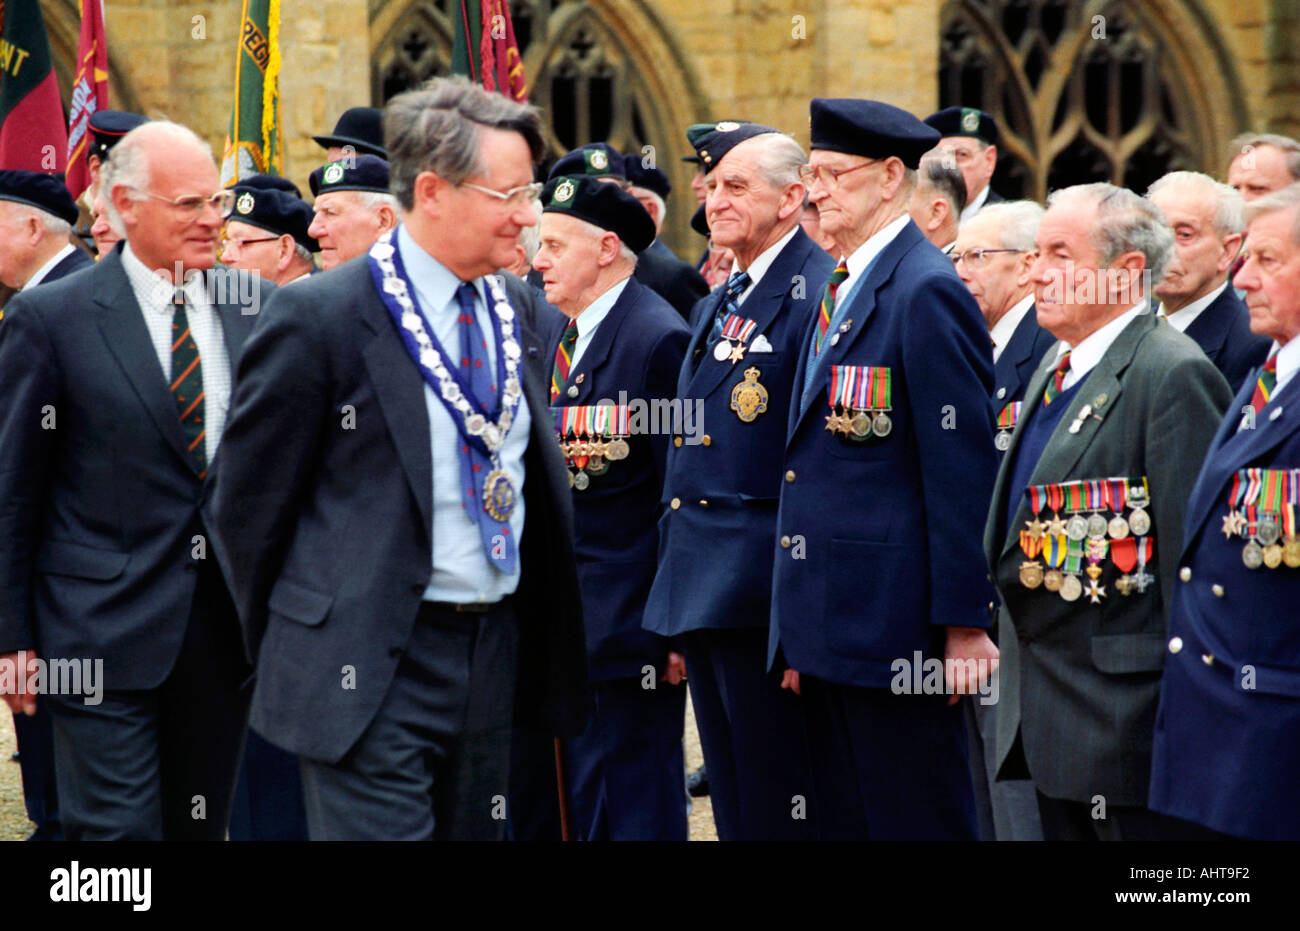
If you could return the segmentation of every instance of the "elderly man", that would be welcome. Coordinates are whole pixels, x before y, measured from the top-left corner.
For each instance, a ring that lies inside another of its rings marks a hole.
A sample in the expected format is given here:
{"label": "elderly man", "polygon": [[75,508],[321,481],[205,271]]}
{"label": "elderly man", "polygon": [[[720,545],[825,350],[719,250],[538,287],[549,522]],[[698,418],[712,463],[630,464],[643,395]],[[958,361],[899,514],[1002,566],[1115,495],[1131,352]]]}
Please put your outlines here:
{"label": "elderly man", "polygon": [[781,687],[781,674],[764,671],[773,555],[753,542],[772,539],[775,528],[785,430],[794,388],[794,370],[822,283],[834,263],[798,226],[804,192],[798,173],[807,160],[797,143],[772,127],[723,121],[702,143],[713,159],[706,167],[707,209],[715,241],[736,254],[728,285],[698,304],[692,319],[694,337],[675,389],[684,405],[702,409],[707,435],[674,437],[663,496],[670,508],[662,524],[659,567],[646,609],[646,628],[684,641],[694,711],[700,732],[718,835],[723,840],[814,839],[812,817],[793,817],[791,798],[813,795],[799,700]]}
{"label": "elderly man", "polygon": [[950,153],[942,151],[923,156],[917,170],[917,182],[910,197],[908,210],[912,219],[928,240],[946,254],[950,254],[958,235],[959,219],[966,200],[965,181]]}
{"label": "elderly man", "polygon": [[1273,353],[1240,389],[1207,453],[1187,507],[1186,534],[1171,610],[1165,669],[1155,727],[1150,799],[1152,809],[1205,826],[1208,832],[1262,840],[1300,840],[1300,807],[1295,794],[1295,773],[1300,767],[1300,641],[1293,608],[1300,596],[1300,542],[1294,520],[1300,481],[1300,414],[1296,374],[1300,367],[1300,185],[1293,184],[1246,205],[1249,236],[1247,259],[1236,281],[1246,292],[1252,330],[1273,339]]}
{"label": "elderly man", "polygon": [[246,350],[227,434],[228,450],[214,496],[218,519],[216,539],[258,672],[250,724],[274,744],[299,755],[312,839],[500,838],[503,829],[512,716],[574,737],[584,724],[586,684],[580,597],[574,563],[569,484],[548,414],[538,315],[549,310],[521,280],[494,273],[511,262],[520,229],[535,221],[533,163],[542,148],[538,111],[458,79],[441,79],[391,99],[385,113],[385,136],[404,222],[354,262],[278,291]]}
{"label": "elderly man", "polygon": [[64,175],[20,170],[0,170],[0,265],[0,283],[16,290],[32,288],[46,281],[55,281],[92,263],[86,253],[72,245],[69,238],[78,211],[64,183]]}
{"label": "elderly man", "polygon": [[1232,394],[1226,382],[1195,344],[1148,311],[1147,279],[1158,284],[1173,250],[1173,236],[1156,207],[1130,191],[1099,182],[1053,193],[1037,234],[1037,257],[1031,270],[1038,323],[1060,340],[1046,355],[1026,390],[1026,403],[998,477],[985,532],[985,550],[1002,599],[999,621],[1002,696],[998,708],[997,756],[1000,778],[1032,778],[1036,790],[1046,840],[1178,837],[1181,825],[1147,810],[1152,728],[1164,657],[1167,607],[1172,599],[1185,510],[1195,472]]}
{"label": "elderly man", "polygon": [[284,285],[307,277],[316,270],[312,254],[321,248],[308,232],[313,220],[312,208],[292,192],[271,187],[258,180],[266,176],[254,175],[235,186],[235,207],[226,224],[222,258],[230,266],[256,272],[276,285]]}
{"label": "elderly man", "polygon": [[375,155],[363,155],[329,163],[314,170],[309,177],[309,185],[315,200],[315,214],[307,233],[319,243],[321,269],[329,270],[363,254],[385,233],[395,228],[400,219],[398,201],[389,191],[389,163]]}
{"label": "elderly man", "polygon": [[[997,652],[987,634],[989,589],[972,526],[981,519],[996,469],[988,401],[993,376],[987,329],[948,259],[926,240],[906,213],[919,159],[938,142],[938,134],[905,111],[874,101],[817,98],[811,104],[811,155],[806,177],[824,229],[838,244],[841,260],[821,289],[818,308],[795,352],[798,361],[781,479],[768,662],[802,698],[815,786],[815,816],[821,837],[832,838],[974,839],[976,830],[959,695],[982,688]],[[952,658],[950,682],[922,682],[922,671],[946,658]],[[899,675],[900,666],[915,669],[916,680]]]}
{"label": "elderly man", "polygon": [[[102,177],[116,227],[127,239],[92,268],[14,298],[0,332],[0,369],[9,374],[0,416],[0,494],[8,502],[0,526],[4,573],[0,583],[0,653],[69,660],[81,657],[103,660],[96,694],[42,696],[52,714],[62,818],[68,839],[223,839],[246,719],[248,668],[225,581],[209,549],[211,484],[234,368],[269,285],[214,269],[218,232],[233,196],[220,188],[209,147],[182,125],[154,121],[132,131],[115,148]],[[12,706],[32,707],[36,694],[7,695]]]}
{"label": "elderly man", "polygon": [[966,202],[959,219],[962,224],[973,218],[986,204],[1000,203],[1004,199],[989,185],[997,165],[999,130],[995,119],[984,111],[967,107],[948,107],[927,117],[924,122],[941,134],[939,146],[952,155],[966,182]]}
{"label": "elderly man", "polygon": [[1300,142],[1283,135],[1267,133],[1244,133],[1234,138],[1229,145],[1230,161],[1227,173],[1227,184],[1239,192],[1243,200],[1248,202],[1285,187],[1300,180]]}
{"label": "elderly man", "polygon": [[1242,197],[1236,190],[1200,173],[1181,171],[1167,174],[1152,184],[1146,197],[1161,210],[1174,234],[1174,252],[1164,276],[1153,292],[1161,301],[1160,312],[1171,326],[1193,339],[1216,365],[1234,391],[1239,390],[1251,372],[1264,361],[1271,341],[1251,332],[1248,310],[1228,283],[1229,270],[1242,248]]}
{"label": "elderly man", "polygon": [[668,434],[642,435],[629,424],[629,399],[654,405],[672,397],[690,333],[670,304],[632,278],[638,255],[649,247],[655,236],[654,222],[631,194],[586,176],[558,177],[547,182],[535,268],[542,274],[547,299],[569,319],[554,343],[550,395],[556,435],[571,467],[579,579],[581,583],[591,687],[589,724],[583,734],[567,743],[576,836],[590,840],[685,840],[687,835],[682,744],[686,690],[682,680],[682,656],[670,650],[668,638],[642,630],[642,611],[654,576]]}

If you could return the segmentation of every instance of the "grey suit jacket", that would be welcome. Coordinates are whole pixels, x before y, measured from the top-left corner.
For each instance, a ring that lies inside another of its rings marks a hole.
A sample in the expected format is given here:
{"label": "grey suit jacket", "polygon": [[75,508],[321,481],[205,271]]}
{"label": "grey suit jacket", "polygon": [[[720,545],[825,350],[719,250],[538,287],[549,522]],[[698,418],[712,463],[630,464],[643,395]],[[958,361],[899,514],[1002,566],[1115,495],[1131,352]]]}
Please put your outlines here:
{"label": "grey suit jacket", "polygon": [[[1027,418],[1022,416],[1000,470],[985,531],[985,551],[1003,603],[999,617],[1001,691],[998,709],[997,756],[1000,778],[1031,776],[1039,790],[1050,797],[1090,802],[1099,794],[1111,805],[1146,805],[1153,726],[1164,659],[1167,617],[1175,582],[1187,502],[1206,450],[1233,395],[1225,380],[1194,342],[1149,313],[1130,322],[1088,376],[1052,435],[1029,480],[1034,485],[1113,477],[1148,478],[1154,557],[1148,568],[1159,584],[1125,598],[1114,589],[1119,572],[1108,558],[1101,578],[1108,595],[1095,605],[1086,596],[1071,604],[1043,587],[1028,590],[1019,583],[1019,567],[1026,558],[1020,549],[1018,532],[1032,516],[1022,488],[1009,488]],[[1033,376],[1025,397],[1040,398],[1057,359],[1054,347]],[[1085,403],[1095,411],[1074,434],[1068,431]],[[1007,531],[1007,507],[1016,517]]]}

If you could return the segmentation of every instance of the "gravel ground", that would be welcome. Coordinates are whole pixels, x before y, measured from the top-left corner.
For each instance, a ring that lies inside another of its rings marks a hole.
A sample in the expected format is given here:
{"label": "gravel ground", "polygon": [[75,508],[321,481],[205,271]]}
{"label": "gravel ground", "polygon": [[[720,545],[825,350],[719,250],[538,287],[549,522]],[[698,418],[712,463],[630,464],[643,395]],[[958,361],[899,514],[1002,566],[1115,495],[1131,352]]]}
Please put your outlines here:
{"label": "gravel ground", "polygon": [[[23,840],[35,828],[27,819],[22,799],[20,771],[18,763],[9,761],[15,745],[11,714],[0,705],[0,841]],[[710,800],[706,797],[692,800],[693,804],[689,819],[689,838],[693,841],[717,840],[712,816]],[[688,698],[685,741],[686,770],[688,774],[702,764],[702,755],[692,709]]]}

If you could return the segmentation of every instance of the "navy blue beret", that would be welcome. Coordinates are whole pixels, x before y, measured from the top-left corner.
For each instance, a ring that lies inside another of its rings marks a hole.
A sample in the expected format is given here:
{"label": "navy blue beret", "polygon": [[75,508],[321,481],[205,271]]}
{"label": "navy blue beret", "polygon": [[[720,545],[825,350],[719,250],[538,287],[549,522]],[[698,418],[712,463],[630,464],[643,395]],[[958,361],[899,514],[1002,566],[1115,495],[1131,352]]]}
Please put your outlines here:
{"label": "navy blue beret", "polygon": [[332,133],[327,135],[312,136],[313,140],[324,148],[352,146],[357,154],[372,154],[386,159],[388,153],[384,144],[382,120],[382,111],[376,107],[351,107],[340,116]]}
{"label": "navy blue beret", "polygon": [[97,110],[89,116],[88,124],[90,135],[90,143],[87,148],[87,155],[95,155],[102,161],[106,159],[111,149],[122,137],[135,128],[147,122],[147,118],[142,115],[130,112],[114,110]]}
{"label": "navy blue beret", "polygon": [[76,222],[79,211],[66,186],[64,174],[16,170],[0,170],[0,199],[32,206],[72,224]]}
{"label": "navy blue beret", "polygon": [[710,234],[707,218],[705,205],[701,203],[690,220],[690,225],[692,229],[701,235],[708,237]]}
{"label": "navy blue beret", "polygon": [[236,196],[234,207],[229,219],[258,227],[277,235],[290,234],[298,244],[313,252],[319,251],[319,244],[307,233],[315,214],[311,207],[299,197],[287,191],[257,187],[241,183],[232,188]]}
{"label": "navy blue beret", "polygon": [[297,197],[301,198],[301,192],[297,185],[289,179],[269,174],[254,174],[239,179],[238,187],[246,187],[263,190],[276,190],[290,193]]}
{"label": "navy blue beret", "polygon": [[542,191],[543,212],[566,213],[600,228],[614,232],[634,253],[641,254],[656,238],[655,226],[648,213],[637,199],[617,186],[587,175],[552,177]]}
{"label": "navy blue beret", "polygon": [[998,125],[991,115],[981,110],[965,107],[949,107],[932,114],[923,121],[940,133],[940,137],[967,136],[976,138],[988,144],[996,144],[999,136]]}
{"label": "navy blue beret", "polygon": [[738,144],[760,135],[780,132],[774,128],[760,124],[741,121],[721,121],[712,125],[710,131],[698,135],[698,139],[695,143],[698,155],[705,168],[706,174],[711,171],[726,154]]}
{"label": "navy blue beret", "polygon": [[645,167],[642,156],[634,153],[630,153],[624,156],[624,174],[628,181],[633,185],[653,192],[663,198],[667,198],[671,191],[671,184],[666,174],[657,167]]}
{"label": "navy blue beret", "polygon": [[567,153],[558,160],[551,169],[548,177],[552,179],[562,176],[586,175],[597,177],[624,177],[624,164],[622,154],[606,143],[590,143]]}
{"label": "navy blue beret", "polygon": [[939,133],[906,110],[878,101],[849,98],[813,98],[810,109],[811,148],[881,159],[893,156],[900,158],[908,168],[915,169],[924,153],[935,147],[941,138]]}
{"label": "navy blue beret", "polygon": [[374,155],[365,154],[329,163],[314,170],[309,177],[309,186],[314,196],[339,191],[360,191],[389,193],[389,162]]}

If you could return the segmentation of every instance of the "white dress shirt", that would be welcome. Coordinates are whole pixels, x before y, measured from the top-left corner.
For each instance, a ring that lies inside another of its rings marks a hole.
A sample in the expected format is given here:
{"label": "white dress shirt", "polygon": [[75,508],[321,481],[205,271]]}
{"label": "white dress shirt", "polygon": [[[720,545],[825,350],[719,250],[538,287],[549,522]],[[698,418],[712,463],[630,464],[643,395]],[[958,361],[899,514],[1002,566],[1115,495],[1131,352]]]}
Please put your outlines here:
{"label": "white dress shirt", "polygon": [[959,226],[964,223],[977,214],[987,200],[991,188],[991,184],[986,184],[980,193],[965,206],[962,211],[959,218]]}
{"label": "white dress shirt", "polygon": [[[496,602],[517,590],[519,579],[518,562],[514,572],[506,575],[490,563],[478,525],[465,510],[458,445],[462,442],[456,425],[442,402],[425,382],[424,393],[430,433],[432,460],[432,575],[423,599],[459,603]],[[411,239],[404,225],[399,225],[395,239],[399,253],[415,291],[414,297],[433,331],[432,335],[453,359],[459,352],[459,304],[455,296],[461,280]],[[524,453],[529,440],[530,414],[526,398],[522,398],[498,457],[516,492],[516,505],[507,521],[518,553],[524,525]],[[485,300],[485,284],[481,278],[471,282],[477,294],[476,316],[487,343],[488,363],[495,373],[496,355],[493,316]],[[522,359],[519,378],[524,378]]]}
{"label": "white dress shirt", "polygon": [[[755,287],[761,280],[783,249],[793,238],[800,227],[796,225],[776,242],[759,254],[745,271],[749,274],[751,280],[749,286],[737,297],[737,306],[743,305],[749,294],[754,293]],[[733,262],[732,275],[742,270],[737,262]]]}
{"label": "white dress shirt", "polygon": [[1178,310],[1165,316],[1166,321],[1179,332],[1184,333],[1203,311],[1209,307],[1226,289],[1228,285],[1226,279],[1223,284],[1208,294]]}
{"label": "white dress shirt", "polygon": [[594,337],[595,332],[626,288],[629,276],[608,289],[599,296],[576,317],[578,337],[574,347],[570,364],[570,371],[576,370],[580,359]]}
{"label": "white dress shirt", "polygon": [[993,360],[995,364],[1005,348],[1034,303],[1034,294],[1030,293],[1006,312],[994,325],[990,331],[990,336],[993,343]]}
{"label": "white dress shirt", "polygon": [[[204,446],[207,462],[213,462],[227,416],[231,391],[231,370],[219,316],[207,298],[205,275],[192,275],[184,285],[186,319],[199,352],[204,398]],[[172,281],[146,267],[127,243],[122,251],[122,265],[138,302],[169,392],[171,388],[174,303],[175,286]]]}
{"label": "white dress shirt", "polygon": [[69,243],[60,250],[31,276],[20,290],[25,290],[39,285],[50,272],[65,258],[76,250],[74,246]]}
{"label": "white dress shirt", "polygon": [[875,233],[849,256],[846,261],[848,276],[836,291],[836,308],[838,309],[855,284],[878,254],[882,252],[904,228],[910,220],[909,214],[905,212]]}
{"label": "white dress shirt", "polygon": [[1075,347],[1071,348],[1068,344],[1060,343],[1056,358],[1057,365],[1067,350],[1071,353],[1069,371],[1062,382],[1062,391],[1067,390],[1085,378],[1093,367],[1097,365],[1118,336],[1136,317],[1147,311],[1147,303],[1145,299],[1126,311],[1085,338]]}

